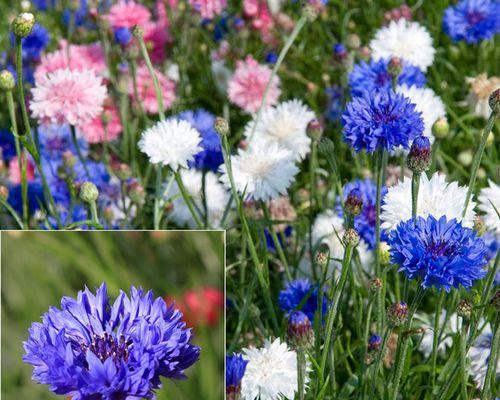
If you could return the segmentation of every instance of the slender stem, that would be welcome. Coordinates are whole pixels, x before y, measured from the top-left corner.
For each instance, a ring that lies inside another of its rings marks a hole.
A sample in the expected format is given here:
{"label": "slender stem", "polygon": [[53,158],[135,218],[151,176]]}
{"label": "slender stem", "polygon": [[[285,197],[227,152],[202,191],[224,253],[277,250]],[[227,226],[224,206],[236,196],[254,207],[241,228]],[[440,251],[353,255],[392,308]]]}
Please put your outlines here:
{"label": "slender stem", "polygon": [[309,178],[310,182],[309,195],[309,234],[308,238],[309,242],[309,247],[312,269],[313,277],[315,281],[317,278],[316,264],[314,261],[314,254],[312,232],[313,223],[314,215],[314,204],[316,183],[315,180],[315,169],[317,153],[317,145],[316,140],[313,139],[311,142],[311,151],[309,169]]}
{"label": "slender stem", "polygon": [[298,378],[298,386],[299,400],[304,400],[305,398],[305,386],[306,364],[306,359],[304,350],[300,347],[297,351]]}
{"label": "slender stem", "polygon": [[165,120],[163,97],[161,89],[155,72],[148,53],[142,34],[137,35],[142,55],[144,59],[149,72],[152,78],[158,104],[158,112],[161,120]]}
{"label": "slender stem", "polygon": [[414,172],[412,176],[411,188],[412,204],[412,219],[416,219],[417,213],[418,191],[419,191],[420,179],[421,174],[416,172]]}
{"label": "slender stem", "polygon": [[174,171],[175,179],[183,199],[187,206],[196,224],[199,229],[203,229],[203,224],[198,213],[194,208],[191,196],[186,189],[183,183],[182,177],[178,171]]}
{"label": "slender stem", "polygon": [[96,201],[92,201],[89,206],[90,208],[92,222],[96,224],[100,224],[97,211],[97,206]]}
{"label": "slender stem", "polygon": [[12,207],[4,198],[0,197],[0,204],[2,204],[12,216],[21,229],[25,229],[23,227],[23,224],[19,216],[15,210]]}
{"label": "slender stem", "polygon": [[[494,378],[497,364],[498,360],[498,356],[500,344],[500,313],[497,312],[497,314],[493,334],[489,359],[484,385],[481,396],[481,400],[491,399],[495,397],[494,394],[495,390],[494,388],[490,389],[491,386],[494,385]],[[489,396],[491,390],[491,397]]]}
{"label": "slender stem", "polygon": [[378,354],[377,357],[375,364],[373,368],[373,374],[371,380],[372,382],[370,392],[371,395],[374,395],[375,391],[375,384],[377,379],[377,375],[380,368],[380,364],[388,341],[391,333],[391,329],[387,328],[384,335],[382,344]]}
{"label": "slender stem", "polygon": [[442,305],[444,300],[445,292],[444,290],[441,290],[438,298],[438,302],[436,306],[433,328],[433,341],[431,357],[431,380],[432,384],[431,387],[435,387],[436,370],[437,356],[437,352],[439,341],[439,325]]}
{"label": "slender stem", "polygon": [[274,66],[270,77],[265,89],[260,106],[253,124],[251,133],[248,140],[251,140],[254,134],[257,125],[260,119],[262,111],[265,106],[268,93],[275,77],[291,46],[307,21],[307,16],[303,15],[299,20],[295,26],[292,32],[285,43],[284,46],[279,55],[277,61]]}
{"label": "slender stem", "polygon": [[16,61],[17,83],[18,93],[25,133],[31,141],[31,131],[28,113],[27,111],[25,97],[24,93],[23,74],[22,51],[22,40],[20,37],[16,37]]}
{"label": "slender stem", "polygon": [[76,129],[74,125],[70,125],[71,136],[73,144],[75,148],[77,155],[78,158],[84,169],[87,179],[91,179],[86,163],[80,148],[76,134]]}
{"label": "slender stem", "polygon": [[459,334],[460,340],[460,369],[462,377],[461,382],[461,396],[463,400],[468,400],[467,393],[467,385],[468,379],[466,363],[466,349],[468,329],[468,323],[464,320],[462,320],[462,326],[460,336]]}
{"label": "slender stem", "polygon": [[162,184],[162,167],[159,163],[156,167],[156,182],[155,187],[154,210],[154,216],[153,214],[154,222],[154,230],[159,230],[160,228],[161,217],[160,214],[160,202],[162,198],[162,192],[161,188]]}
{"label": "slender stem", "polygon": [[467,192],[462,215],[463,217],[466,215],[467,209],[472,193],[475,184],[477,173],[484,151],[486,144],[487,139],[494,125],[497,115],[493,110],[489,117],[486,125],[481,136],[478,148],[474,156],[470,178]]}
{"label": "slender stem", "polygon": [[354,247],[348,243],[346,245],[342,263],[342,269],[340,278],[337,285],[331,284],[330,295],[332,305],[327,315],[327,319],[326,332],[320,368],[321,375],[324,379],[324,371],[326,367],[327,359],[333,332],[335,322],[339,309],[339,301],[342,295],[350,269],[350,265]]}

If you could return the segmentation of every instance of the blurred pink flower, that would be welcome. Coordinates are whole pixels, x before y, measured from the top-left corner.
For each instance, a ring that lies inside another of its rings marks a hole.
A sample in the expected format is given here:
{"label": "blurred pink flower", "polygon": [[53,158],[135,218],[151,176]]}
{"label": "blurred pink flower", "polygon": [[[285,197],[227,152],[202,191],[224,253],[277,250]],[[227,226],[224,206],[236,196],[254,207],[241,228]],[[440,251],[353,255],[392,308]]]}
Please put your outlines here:
{"label": "blurred pink flower", "polygon": [[[18,157],[14,156],[9,163],[9,169],[8,173],[9,179],[12,184],[21,184],[21,172],[19,166]],[[26,167],[27,175],[27,181],[30,182],[34,180],[35,176],[35,171],[34,164],[30,157],[28,157],[27,168]]]}
{"label": "blurred pink flower", "polygon": [[[141,64],[137,70],[137,77],[136,77],[138,88],[138,93],[145,111],[151,114],[155,114],[159,112],[158,104],[154,87],[153,80],[145,64]],[[175,83],[169,79],[163,74],[157,70],[155,70],[163,95],[163,104],[165,110],[171,107],[176,98],[175,91]],[[134,99],[134,89],[132,79],[130,79],[129,86],[129,94]]]}
{"label": "blurred pink flower", "polygon": [[202,18],[209,19],[213,19],[217,15],[221,14],[223,10],[227,7],[227,0],[189,0],[189,4],[190,4],[192,8],[200,14]]}
{"label": "blurred pink flower", "polygon": [[274,22],[271,13],[265,0],[243,0],[243,10],[244,16],[248,19],[250,19],[252,28],[256,30],[261,32],[263,39],[266,43],[271,40],[270,36],[270,32],[274,26]]}
{"label": "blurred pink flower", "polygon": [[109,14],[106,17],[113,29],[114,28],[123,28],[121,27],[132,29],[136,25],[143,25],[150,21],[151,17],[151,14],[147,7],[144,6],[133,1],[127,1],[121,0],[110,8]]}
{"label": "blurred pink flower", "polygon": [[159,20],[156,22],[149,22],[144,25],[144,39],[149,48],[149,53],[151,60],[155,63],[159,63],[163,62],[166,56],[165,50],[165,46],[171,39],[168,29],[168,24],[166,20]]}
{"label": "blurred pink flower", "polygon": [[[255,113],[260,107],[266,86],[271,76],[271,70],[268,66],[259,64],[252,56],[248,56],[244,61],[237,61],[235,72],[228,82],[228,96],[230,101],[244,110],[249,113]],[[273,79],[266,97],[266,106],[275,105],[281,93],[280,87],[280,79],[276,75]]]}
{"label": "blurred pink flower", "polygon": [[103,85],[101,77],[97,77],[93,71],[72,71],[68,69],[59,69],[57,71],[44,75],[36,82],[36,86],[31,91],[33,96],[30,106],[33,117],[44,123],[48,122],[57,123],[67,123],[74,126],[81,127],[88,123],[102,112],[103,103],[106,97],[106,87]]}
{"label": "blurred pink flower", "polygon": [[[80,131],[83,137],[90,143],[100,143],[106,141],[113,141],[122,133],[122,126],[117,109],[114,105],[109,102],[106,102],[103,109],[102,113],[97,116],[88,123],[80,127]],[[107,127],[106,133],[104,129],[103,117],[108,118]]]}
{"label": "blurred pink flower", "polygon": [[61,40],[59,44],[60,49],[51,53],[46,54],[41,57],[41,62],[36,69],[35,74],[35,80],[37,81],[46,74],[61,69],[67,68],[79,71],[93,70],[97,76],[104,76],[108,73],[103,50],[100,43],[96,43],[87,45],[70,45],[69,50],[70,58],[68,63],[68,54],[67,41]]}

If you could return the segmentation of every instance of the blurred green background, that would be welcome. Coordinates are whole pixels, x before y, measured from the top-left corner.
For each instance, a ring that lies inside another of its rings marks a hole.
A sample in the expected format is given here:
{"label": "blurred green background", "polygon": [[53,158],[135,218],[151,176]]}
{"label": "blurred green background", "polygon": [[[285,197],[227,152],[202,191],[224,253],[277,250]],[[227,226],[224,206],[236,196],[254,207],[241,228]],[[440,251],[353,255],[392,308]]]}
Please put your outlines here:
{"label": "blurred green background", "polygon": [[[141,286],[146,290],[152,289],[156,297],[167,296],[180,299],[185,291],[210,286],[223,291],[224,247],[224,232],[208,232],[5,232],[1,234],[2,322],[2,400],[34,399],[38,400],[64,398],[51,393],[46,386],[38,384],[31,380],[32,366],[23,363],[21,358],[24,353],[22,343],[27,337],[29,327],[33,321],[40,321],[40,317],[53,305],[59,307],[62,295],[74,297],[86,284],[93,292],[103,281],[107,283],[110,297],[113,301],[121,288],[128,293],[130,285]],[[195,343],[202,347],[200,360],[186,372],[189,378],[184,381],[163,381],[164,385],[157,393],[157,400],[176,399],[194,399],[223,400],[224,327],[222,312],[216,326],[195,326]]]}

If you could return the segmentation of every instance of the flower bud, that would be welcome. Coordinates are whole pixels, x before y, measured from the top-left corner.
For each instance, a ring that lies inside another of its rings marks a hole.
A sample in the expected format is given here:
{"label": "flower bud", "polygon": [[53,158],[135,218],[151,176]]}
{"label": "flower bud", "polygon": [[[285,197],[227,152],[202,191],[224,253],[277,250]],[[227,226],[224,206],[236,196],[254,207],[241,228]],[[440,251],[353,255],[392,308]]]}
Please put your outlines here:
{"label": "flower bud", "polygon": [[14,89],[15,85],[15,80],[11,72],[7,70],[4,70],[0,72],[0,90],[5,91],[11,91]]}
{"label": "flower bud", "polygon": [[333,50],[334,56],[337,61],[342,61],[346,59],[347,58],[349,54],[347,50],[343,44],[339,43],[338,43],[334,45]]}
{"label": "flower bud", "polygon": [[330,252],[329,246],[325,243],[321,243],[316,250],[314,257],[315,261],[315,262],[322,270],[326,268],[329,264]]}
{"label": "flower bud", "polygon": [[390,247],[387,242],[384,241],[380,243],[379,250],[379,256],[380,264],[385,266],[389,264],[390,260]]}
{"label": "flower bud", "polygon": [[497,115],[500,113],[500,88],[498,88],[490,94],[489,99],[489,105],[493,113]]}
{"label": "flower bud", "polygon": [[378,293],[382,289],[383,283],[382,279],[381,279],[378,277],[373,277],[369,282],[369,287],[371,292],[374,293]]}
{"label": "flower bud", "polygon": [[457,308],[457,314],[463,318],[466,319],[470,319],[472,312],[473,307],[471,302],[467,299],[463,299],[458,303]]}
{"label": "flower bud", "polygon": [[355,188],[351,190],[348,194],[344,203],[344,208],[347,213],[353,216],[357,216],[361,213],[363,205],[362,195],[360,190]]}
{"label": "flower bud", "polygon": [[144,29],[139,25],[135,25],[132,30],[132,33],[134,37],[138,39],[143,37],[144,31]]}
{"label": "flower bud", "polygon": [[5,201],[8,199],[9,194],[9,190],[6,186],[2,185],[0,185],[0,198]]}
{"label": "flower bud", "polygon": [[382,345],[382,338],[378,335],[374,334],[370,336],[368,343],[368,350],[371,351],[377,351],[379,350],[381,345]]}
{"label": "flower bud", "polygon": [[318,13],[318,10],[311,4],[307,3],[303,5],[302,14],[306,17],[309,22],[313,22],[317,17]]}
{"label": "flower bud", "polygon": [[470,150],[467,150],[460,152],[457,157],[458,161],[464,166],[467,167],[471,165],[473,160],[473,152]]}
{"label": "flower bud", "polygon": [[421,136],[416,138],[413,142],[409,153],[407,159],[407,165],[410,170],[415,173],[421,173],[427,170],[431,163],[431,147],[430,142],[428,138],[424,136]]}
{"label": "flower bud", "polygon": [[112,163],[111,166],[113,172],[120,180],[124,181],[131,177],[132,173],[131,169],[128,164],[123,163],[115,162],[117,163]]}
{"label": "flower bud", "polygon": [[347,45],[352,49],[358,49],[361,45],[361,41],[360,37],[356,34],[349,34],[347,38]]}
{"label": "flower bud", "polygon": [[75,166],[77,161],[75,156],[70,150],[66,151],[62,154],[63,165],[67,168],[71,169]]}
{"label": "flower bud", "polygon": [[364,361],[365,365],[369,366],[370,365],[375,361],[375,358],[373,354],[371,353],[366,353],[364,359]]}
{"label": "flower bud", "polygon": [[82,201],[86,203],[92,203],[96,201],[99,195],[99,192],[95,184],[91,182],[87,181],[81,185],[80,189],[79,196]]}
{"label": "flower bud", "polygon": [[436,139],[442,139],[446,138],[449,132],[449,125],[448,121],[446,117],[441,117],[433,124],[432,128],[432,132]]}
{"label": "flower bud", "polygon": [[309,319],[305,313],[301,311],[295,311],[290,314],[287,332],[287,337],[289,342],[293,347],[298,348],[302,348],[306,349],[312,347],[314,340],[314,332],[312,328],[311,323]]}
{"label": "flower bud", "polygon": [[228,136],[230,133],[230,129],[229,124],[227,120],[221,117],[217,117],[215,120],[214,124],[214,128],[219,135],[224,136]]}
{"label": "flower bud", "polygon": [[122,27],[115,29],[114,34],[115,41],[119,44],[123,46],[127,46],[130,42],[132,39],[132,34],[130,30],[126,27]]}
{"label": "flower bud", "polygon": [[394,327],[398,327],[404,324],[408,317],[408,305],[404,302],[397,302],[388,307],[387,312],[387,318],[390,324]]}
{"label": "flower bud", "polygon": [[35,23],[35,16],[31,13],[21,13],[15,18],[11,24],[11,30],[16,37],[22,38],[27,37],[32,31],[33,27]]}
{"label": "flower bud", "polygon": [[388,71],[394,79],[398,78],[402,71],[403,66],[402,61],[399,57],[392,57],[388,65]]}
{"label": "flower bud", "polygon": [[321,137],[323,133],[323,127],[320,122],[316,119],[313,119],[308,123],[307,128],[307,133],[309,137],[310,137],[314,140],[319,140]]}
{"label": "flower bud", "polygon": [[358,233],[355,229],[351,228],[350,228],[345,231],[343,238],[344,244],[353,246],[354,248],[359,242],[360,238]]}
{"label": "flower bud", "polygon": [[137,182],[138,181],[128,182],[126,189],[127,189],[127,193],[129,197],[132,201],[133,202],[137,204],[141,204],[144,202],[145,198],[145,192],[144,187]]}

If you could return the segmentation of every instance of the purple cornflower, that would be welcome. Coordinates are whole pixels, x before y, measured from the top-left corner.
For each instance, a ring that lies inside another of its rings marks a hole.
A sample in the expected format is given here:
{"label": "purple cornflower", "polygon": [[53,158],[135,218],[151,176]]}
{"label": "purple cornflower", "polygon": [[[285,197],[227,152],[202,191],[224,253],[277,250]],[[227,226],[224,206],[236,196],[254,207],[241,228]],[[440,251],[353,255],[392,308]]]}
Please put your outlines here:
{"label": "purple cornflower", "polygon": [[30,328],[28,340],[24,343],[25,353],[23,361],[34,366],[32,379],[50,386],[50,390],[59,395],[68,395],[74,400],[155,398],[154,391],[161,386],[160,376],[175,379],[185,378],[184,371],[197,361],[201,349],[191,344],[192,334],[182,321],[182,313],[172,306],[168,307],[162,298],[154,299],[151,291],[144,294],[142,289],[131,288],[130,298],[122,290],[112,305],[109,300],[104,282],[97,290],[95,295],[87,289],[78,293],[77,299],[62,297],[60,310],[52,306],[43,317],[42,323],[34,322]]}
{"label": "purple cornflower", "polygon": [[500,2],[487,0],[462,0],[457,4],[446,9],[443,16],[443,27],[445,32],[454,42],[463,40],[470,44],[474,44],[480,41],[492,38],[496,33],[500,32]]}
{"label": "purple cornflower", "polygon": [[411,280],[416,278],[421,279],[421,286],[426,289],[433,286],[449,292],[452,287],[458,288],[460,285],[467,289],[471,288],[473,281],[483,278],[486,274],[485,267],[487,263],[487,250],[483,240],[479,238],[473,230],[462,226],[456,219],[448,221],[444,215],[438,220],[431,215],[425,219],[421,217],[401,223],[390,233],[389,240],[391,262],[400,266],[398,270],[402,272]]}
{"label": "purple cornflower", "polygon": [[209,170],[216,172],[223,161],[222,149],[219,135],[217,133],[214,128],[215,116],[206,110],[200,109],[192,111],[185,111],[179,114],[179,118],[188,122],[200,133],[202,140],[200,144],[203,150],[194,156],[194,161],[189,163],[189,166],[192,167],[203,170]]}
{"label": "purple cornflower", "polygon": [[243,359],[242,355],[238,354],[234,354],[232,355],[226,355],[226,369],[225,373],[226,381],[226,393],[229,399],[234,399],[241,391],[241,381],[245,372],[248,361]]}
{"label": "purple cornflower", "polygon": [[368,154],[380,149],[391,151],[400,146],[407,149],[412,140],[421,135],[424,128],[423,120],[420,113],[415,110],[415,105],[402,95],[391,90],[383,90],[375,91],[365,90],[360,96],[356,97],[349,103],[342,117],[344,141],[354,148],[357,153],[364,149]]}
{"label": "purple cornflower", "polygon": [[[314,321],[314,315],[317,309],[318,303],[318,289],[317,285],[313,285],[308,279],[297,279],[286,284],[285,289],[280,291],[278,300],[280,308],[286,313],[288,314],[294,311],[301,311],[308,317],[310,321]],[[322,304],[323,310],[323,316],[325,316],[328,304],[326,297],[324,295]],[[304,303],[300,309],[298,306]],[[303,301],[307,296],[307,300]]]}
{"label": "purple cornflower", "polygon": [[[370,179],[366,179],[362,180],[358,179],[348,183],[343,187],[344,199],[344,203],[350,194],[354,189],[356,194],[362,201],[362,212],[354,217],[354,227],[360,236],[367,245],[369,249],[373,249],[375,247],[376,239],[375,235],[376,217],[376,183]],[[387,188],[382,186],[381,196],[382,200],[387,191]],[[386,236],[385,232],[381,232],[382,240],[385,240]],[[339,206],[339,213],[342,214],[342,210]]]}
{"label": "purple cornflower", "polygon": [[[380,59],[376,61],[371,59],[369,63],[362,61],[354,66],[352,71],[349,75],[349,84],[352,96],[360,96],[365,89],[369,91],[392,88],[392,76],[389,70],[389,60]],[[403,63],[403,67],[401,72],[398,76],[398,85],[406,84],[409,87],[414,85],[418,87],[423,87],[426,83],[426,78],[424,74],[419,68],[409,64]]]}

